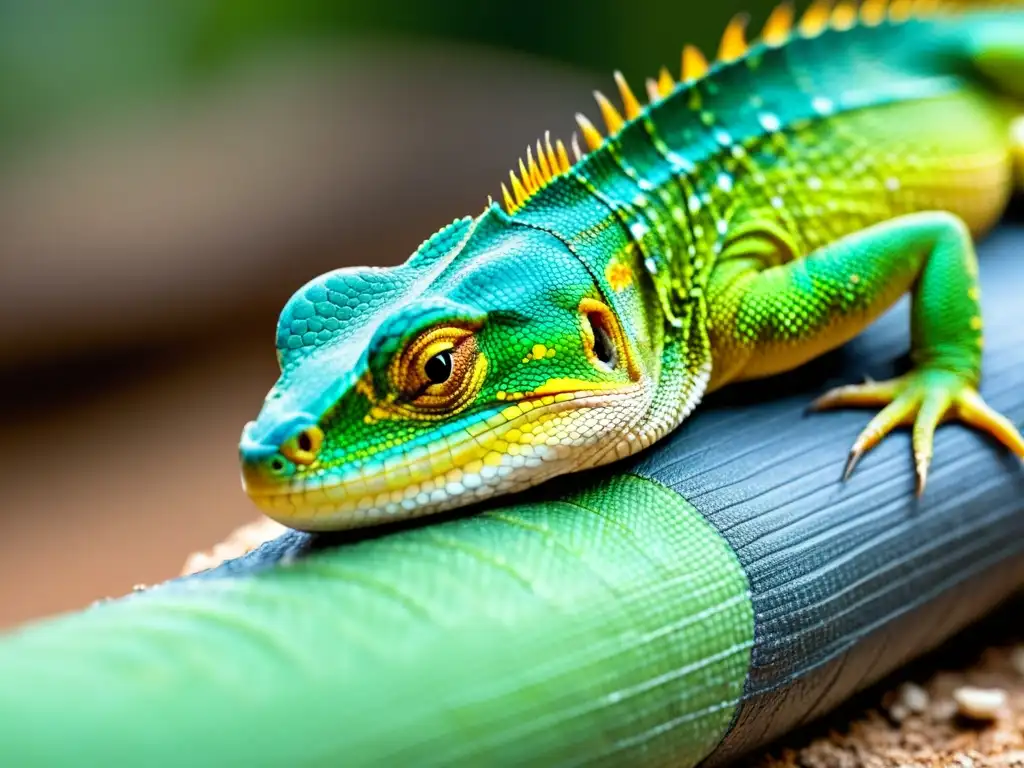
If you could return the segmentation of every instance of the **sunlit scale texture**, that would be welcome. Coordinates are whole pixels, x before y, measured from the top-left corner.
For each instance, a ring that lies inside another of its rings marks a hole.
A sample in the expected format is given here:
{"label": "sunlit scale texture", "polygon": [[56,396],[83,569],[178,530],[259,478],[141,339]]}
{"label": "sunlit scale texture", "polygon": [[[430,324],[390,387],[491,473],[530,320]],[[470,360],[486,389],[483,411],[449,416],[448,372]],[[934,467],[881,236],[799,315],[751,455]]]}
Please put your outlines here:
{"label": "sunlit scale texture", "polygon": [[[850,339],[905,293],[912,293],[912,371],[894,381],[841,388],[818,400],[818,407],[867,406],[881,409],[852,448],[850,465],[896,425],[913,423],[919,491],[924,489],[935,426],[949,414],[987,431],[1022,456],[1024,439],[977,395],[983,330],[972,240],[997,221],[1011,192],[1015,157],[1023,153],[1024,55],[1006,40],[1024,40],[1024,11],[933,15],[933,3],[871,3],[815,6],[798,22],[783,8],[771,17],[760,41],[748,46],[741,18],[729,25],[713,65],[692,47],[685,50],[681,83],[664,72],[646,87],[651,101],[643,107],[621,75],[615,75],[622,108],[601,94],[597,101],[609,135],[580,115],[582,150],[570,164],[568,146],[548,136],[531,147],[503,193],[504,209],[492,204],[477,218],[457,221],[426,242],[404,266],[391,270],[345,271],[322,277],[299,292],[282,313],[278,341],[284,371],[257,421],[247,427],[241,449],[246,487],[270,515],[297,528],[338,528],[431,513],[538,484],[548,478],[613,461],[651,445],[683,421],[709,389],[790,369]],[[308,445],[313,428],[324,434],[314,460],[280,446]]]}

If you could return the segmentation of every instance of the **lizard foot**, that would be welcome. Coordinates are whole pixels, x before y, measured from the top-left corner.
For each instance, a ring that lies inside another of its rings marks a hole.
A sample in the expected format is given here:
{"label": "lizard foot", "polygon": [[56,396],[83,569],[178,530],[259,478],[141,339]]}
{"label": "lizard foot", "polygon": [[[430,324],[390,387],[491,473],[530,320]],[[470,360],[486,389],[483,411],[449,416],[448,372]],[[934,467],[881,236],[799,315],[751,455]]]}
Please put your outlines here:
{"label": "lizard foot", "polygon": [[942,421],[956,419],[991,435],[1020,458],[1024,459],[1024,439],[1012,423],[985,403],[973,384],[960,374],[940,369],[922,368],[891,380],[838,387],[826,393],[812,403],[811,410],[824,410],[845,407],[882,407],[853,444],[842,479],[848,479],[862,455],[876,445],[897,426],[913,426],[912,438],[917,480],[917,496],[923,493],[933,452],[933,440],[936,427]]}

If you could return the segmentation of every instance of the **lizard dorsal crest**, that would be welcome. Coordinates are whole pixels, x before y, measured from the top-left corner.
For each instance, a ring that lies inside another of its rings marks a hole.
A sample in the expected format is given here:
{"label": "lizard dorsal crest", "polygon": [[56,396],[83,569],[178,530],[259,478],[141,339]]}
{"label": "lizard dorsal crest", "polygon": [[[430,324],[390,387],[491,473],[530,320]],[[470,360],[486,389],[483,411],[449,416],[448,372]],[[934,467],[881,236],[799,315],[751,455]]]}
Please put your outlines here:
{"label": "lizard dorsal crest", "polygon": [[571,164],[565,144],[560,139],[552,142],[550,134],[527,149],[525,159],[520,159],[517,170],[510,171],[509,185],[501,185],[504,205],[509,215],[518,212],[538,193],[560,177],[570,174],[585,155],[601,149],[633,120],[643,118],[648,108],[667,98],[678,97],[696,83],[716,76],[722,69],[740,62],[755,50],[782,47],[795,38],[814,38],[830,30],[841,32],[860,27],[873,27],[887,22],[897,24],[934,14],[942,5],[941,0],[864,0],[859,4],[854,0],[815,0],[800,18],[796,20],[792,0],[787,0],[774,8],[762,29],[759,39],[752,43],[747,41],[748,14],[738,14],[728,23],[721,38],[716,59],[710,63],[703,52],[695,45],[684,45],[681,58],[680,79],[676,81],[667,68],[662,68],[657,77],[646,80],[647,104],[643,106],[621,73],[615,71],[614,78],[622,104],[621,111],[599,90],[594,95],[607,130],[605,135],[582,112],[575,115],[585,149],[574,132],[569,142],[575,162]]}

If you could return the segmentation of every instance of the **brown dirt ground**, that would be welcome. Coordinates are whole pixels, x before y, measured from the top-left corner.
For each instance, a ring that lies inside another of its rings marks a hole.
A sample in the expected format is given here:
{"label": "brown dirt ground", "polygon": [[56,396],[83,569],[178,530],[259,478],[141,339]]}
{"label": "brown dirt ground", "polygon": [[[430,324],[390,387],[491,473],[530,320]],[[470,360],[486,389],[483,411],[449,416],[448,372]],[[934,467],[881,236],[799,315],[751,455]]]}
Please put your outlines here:
{"label": "brown dirt ground", "polygon": [[[903,670],[877,688],[868,691],[808,730],[787,736],[778,745],[745,761],[745,768],[981,768],[1024,768],[1024,620],[1024,601],[1018,600],[950,641],[943,648]],[[1001,691],[1006,701],[994,711],[992,719],[970,719],[959,712],[956,698],[965,695],[965,688],[983,688],[997,699]]]}
{"label": "brown dirt ground", "polygon": [[[1024,620],[1024,600],[1017,600],[950,641],[938,651],[905,668],[879,686],[859,696],[822,721],[805,730],[785,737],[780,743],[743,761],[744,768],[1003,768],[1024,768]],[[195,572],[240,555],[279,535],[285,529],[266,518],[240,528],[210,551],[191,554],[182,572]],[[972,689],[985,689],[987,698],[1004,699],[989,718],[966,718],[957,703]]]}

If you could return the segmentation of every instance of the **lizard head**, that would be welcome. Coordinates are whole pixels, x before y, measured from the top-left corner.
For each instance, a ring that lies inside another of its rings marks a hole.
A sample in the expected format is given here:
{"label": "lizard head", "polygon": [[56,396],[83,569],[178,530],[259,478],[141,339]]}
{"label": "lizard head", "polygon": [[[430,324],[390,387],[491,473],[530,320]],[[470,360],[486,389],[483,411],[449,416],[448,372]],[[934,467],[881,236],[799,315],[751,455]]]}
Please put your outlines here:
{"label": "lizard head", "polygon": [[424,243],[407,263],[393,269],[345,269],[326,274],[301,288],[285,306],[278,324],[278,353],[282,371],[256,420],[245,426],[240,447],[244,487],[268,516],[299,530],[329,530],[376,524],[459,507],[493,496],[526,488],[552,477],[623,456],[631,428],[651,402],[636,350],[584,264],[559,240],[546,232],[515,224],[493,206],[478,219],[457,220]]}

